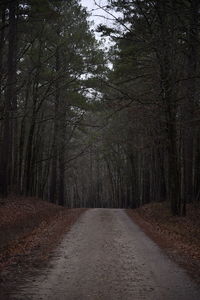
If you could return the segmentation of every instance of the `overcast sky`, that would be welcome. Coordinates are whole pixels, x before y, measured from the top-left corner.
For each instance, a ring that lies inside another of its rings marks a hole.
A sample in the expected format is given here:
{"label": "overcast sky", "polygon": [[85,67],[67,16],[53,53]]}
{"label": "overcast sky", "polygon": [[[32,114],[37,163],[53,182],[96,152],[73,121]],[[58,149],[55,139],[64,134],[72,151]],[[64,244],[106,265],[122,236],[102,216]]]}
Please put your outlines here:
{"label": "overcast sky", "polygon": [[[97,25],[101,23],[105,23],[106,22],[104,18],[105,17],[107,16],[108,18],[108,14],[101,9],[97,6],[95,5],[95,1],[93,0],[81,0],[82,5],[87,8],[88,11],[92,13],[92,17],[91,18],[95,23]],[[105,0],[96,0],[97,3],[101,6],[103,6],[107,4],[107,1]]]}
{"label": "overcast sky", "polygon": [[[93,29],[97,29],[95,28],[100,24],[110,25],[113,23],[107,19],[111,18],[109,14],[108,14],[103,10],[99,8],[99,7],[95,5],[95,1],[93,0],[81,0],[82,5],[87,8],[88,12],[89,12],[92,14],[90,18],[90,20],[94,22],[94,24]],[[108,4],[107,0],[96,0],[96,4],[97,2],[100,6],[104,6]],[[100,34],[96,32],[96,36],[99,40],[100,38]],[[108,42],[108,39],[107,39],[106,46],[111,43]]]}

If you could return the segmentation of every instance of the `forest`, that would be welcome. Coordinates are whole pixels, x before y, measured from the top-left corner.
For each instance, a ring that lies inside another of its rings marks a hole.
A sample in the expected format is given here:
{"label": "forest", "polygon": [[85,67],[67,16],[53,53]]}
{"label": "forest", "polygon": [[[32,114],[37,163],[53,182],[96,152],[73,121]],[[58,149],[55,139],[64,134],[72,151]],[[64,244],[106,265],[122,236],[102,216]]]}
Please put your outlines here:
{"label": "forest", "polygon": [[[105,12],[110,23],[103,23],[93,30],[89,20],[89,13],[79,0],[0,0],[0,197],[6,198],[9,194],[37,197],[69,208],[84,207],[135,208],[151,202],[169,202],[172,215],[185,216],[187,203],[200,203],[200,57],[200,0],[108,0],[106,5],[97,2],[98,14]],[[97,39],[95,30],[101,35],[102,40]],[[105,48],[107,38],[111,45]]]}

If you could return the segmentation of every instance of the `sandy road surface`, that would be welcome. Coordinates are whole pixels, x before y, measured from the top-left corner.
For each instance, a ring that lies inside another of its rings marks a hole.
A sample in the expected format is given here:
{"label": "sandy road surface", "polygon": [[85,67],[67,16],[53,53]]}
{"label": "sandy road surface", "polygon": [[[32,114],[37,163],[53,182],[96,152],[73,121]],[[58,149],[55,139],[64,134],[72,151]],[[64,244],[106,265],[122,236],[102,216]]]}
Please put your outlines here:
{"label": "sandy road surface", "polygon": [[85,212],[66,236],[60,246],[56,251],[50,267],[43,272],[39,278],[29,278],[22,288],[16,299],[70,300],[83,300],[87,299],[94,300],[138,300],[142,299],[155,300],[200,300],[200,290],[190,279],[183,270],[171,261],[154,242],[151,241],[129,218],[123,210],[107,209],[92,209]]}

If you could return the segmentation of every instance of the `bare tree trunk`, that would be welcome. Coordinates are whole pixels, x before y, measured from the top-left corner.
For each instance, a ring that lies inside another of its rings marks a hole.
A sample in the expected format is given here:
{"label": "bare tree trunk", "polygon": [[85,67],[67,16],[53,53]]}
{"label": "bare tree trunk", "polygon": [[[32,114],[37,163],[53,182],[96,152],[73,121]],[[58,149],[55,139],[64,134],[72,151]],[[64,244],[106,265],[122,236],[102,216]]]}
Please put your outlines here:
{"label": "bare tree trunk", "polygon": [[[161,41],[160,48],[157,54],[160,66],[160,72],[162,95],[165,116],[166,116],[167,143],[168,157],[168,166],[169,200],[171,204],[171,210],[173,215],[180,215],[181,194],[180,173],[180,168],[178,158],[179,154],[177,144],[177,136],[176,113],[177,115],[176,106],[176,96],[174,88],[175,82],[174,68],[175,60],[175,53],[174,49],[175,37],[175,26],[174,21],[173,10],[174,6],[173,1],[169,1],[161,0],[157,5],[157,10],[160,23],[161,33]],[[169,13],[169,6],[170,8],[171,17],[168,19]]]}
{"label": "bare tree trunk", "polygon": [[15,150],[16,151],[14,140],[14,136],[16,131],[13,125],[14,124],[13,117],[17,107],[16,88],[16,68],[17,34],[17,22],[16,15],[17,11],[18,1],[10,1],[8,6],[9,12],[9,18],[8,41],[8,47],[7,70],[7,78],[5,96],[4,112],[2,124],[2,138],[3,142],[1,155],[0,162],[1,167],[0,176],[0,194],[3,196],[7,196],[8,192],[10,191],[10,187],[12,182],[13,166],[14,166],[13,159],[13,152],[16,156]]}
{"label": "bare tree trunk", "polygon": [[194,117],[194,113],[196,105],[196,85],[197,65],[197,61],[198,37],[198,17],[200,4],[198,0],[191,0],[190,5],[190,21],[189,25],[188,34],[187,73],[188,80],[187,83],[187,91],[186,96],[184,100],[183,107],[183,132],[184,166],[184,195],[183,199],[184,201],[182,209],[185,216],[186,212],[186,202],[194,201],[194,177],[193,171],[194,157],[193,153],[195,149],[194,148],[194,142],[195,134],[196,130],[192,127],[192,121]]}
{"label": "bare tree trunk", "polygon": [[60,86],[59,82],[60,62],[60,57],[59,48],[57,45],[56,54],[56,66],[55,66],[57,74],[57,78],[55,86],[56,91],[55,92],[54,114],[54,131],[53,136],[52,155],[53,157],[51,161],[51,168],[50,189],[50,202],[55,203],[57,202],[58,194],[58,155],[59,131],[59,118],[60,118],[59,114],[60,108],[59,110],[60,104],[60,90],[59,86]]}

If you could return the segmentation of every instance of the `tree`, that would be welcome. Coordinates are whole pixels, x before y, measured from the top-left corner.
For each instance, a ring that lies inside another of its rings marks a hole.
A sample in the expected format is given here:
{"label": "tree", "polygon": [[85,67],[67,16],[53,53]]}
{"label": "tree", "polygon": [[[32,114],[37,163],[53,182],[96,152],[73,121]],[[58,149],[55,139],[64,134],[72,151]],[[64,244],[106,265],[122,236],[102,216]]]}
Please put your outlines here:
{"label": "tree", "polygon": [[[12,1],[2,6],[1,50],[3,54],[1,61],[1,70],[7,69],[6,76],[2,73],[1,88],[5,88],[1,101],[4,110],[1,120],[1,189],[1,195],[5,196],[12,191],[26,195],[37,196],[49,199],[54,202],[64,205],[66,201],[65,193],[67,181],[65,174],[69,143],[73,136],[76,126],[76,119],[78,120],[87,106],[86,90],[89,89],[104,68],[104,62],[103,55],[95,38],[89,27],[86,10],[82,8],[78,1],[72,0],[67,2],[63,1]],[[8,58],[7,65],[5,61],[6,55]],[[8,40],[5,47],[4,39]]]}
{"label": "tree", "polygon": [[[192,161],[194,156],[192,148],[191,133],[192,127],[188,128],[188,123],[193,123],[194,110],[189,99],[194,98],[195,88],[191,88],[191,78],[197,79],[196,62],[197,62],[195,53],[198,46],[198,32],[197,28],[199,12],[197,2],[181,1],[108,1],[107,11],[110,16],[114,16],[112,10],[123,13],[118,17],[114,17],[114,22],[119,26],[112,28],[100,25],[99,31],[113,38],[117,46],[113,54],[114,60],[114,75],[108,83],[110,89],[108,99],[112,98],[114,102],[113,106],[119,111],[123,109],[131,111],[132,115],[127,122],[123,131],[128,132],[131,125],[130,137],[132,135],[133,145],[138,144],[139,151],[129,146],[131,154],[131,163],[136,171],[135,180],[131,189],[139,192],[131,198],[135,203],[144,204],[149,197],[149,201],[156,199],[168,199],[171,204],[171,210],[174,215],[180,215],[185,214],[185,202],[192,198],[195,171]],[[184,77],[188,83],[189,90],[183,87]],[[137,119],[140,114],[140,119],[137,123],[143,130],[136,126],[135,118]],[[190,38],[185,41],[185,36],[188,31]],[[191,27],[193,39],[191,43]],[[187,153],[182,154],[187,147]],[[135,143],[135,136],[139,137]],[[190,60],[188,65],[187,55]],[[145,128],[148,123],[149,129]],[[193,113],[188,113],[192,109]],[[187,138],[183,132],[187,133]],[[190,89],[190,97],[188,92]]]}

